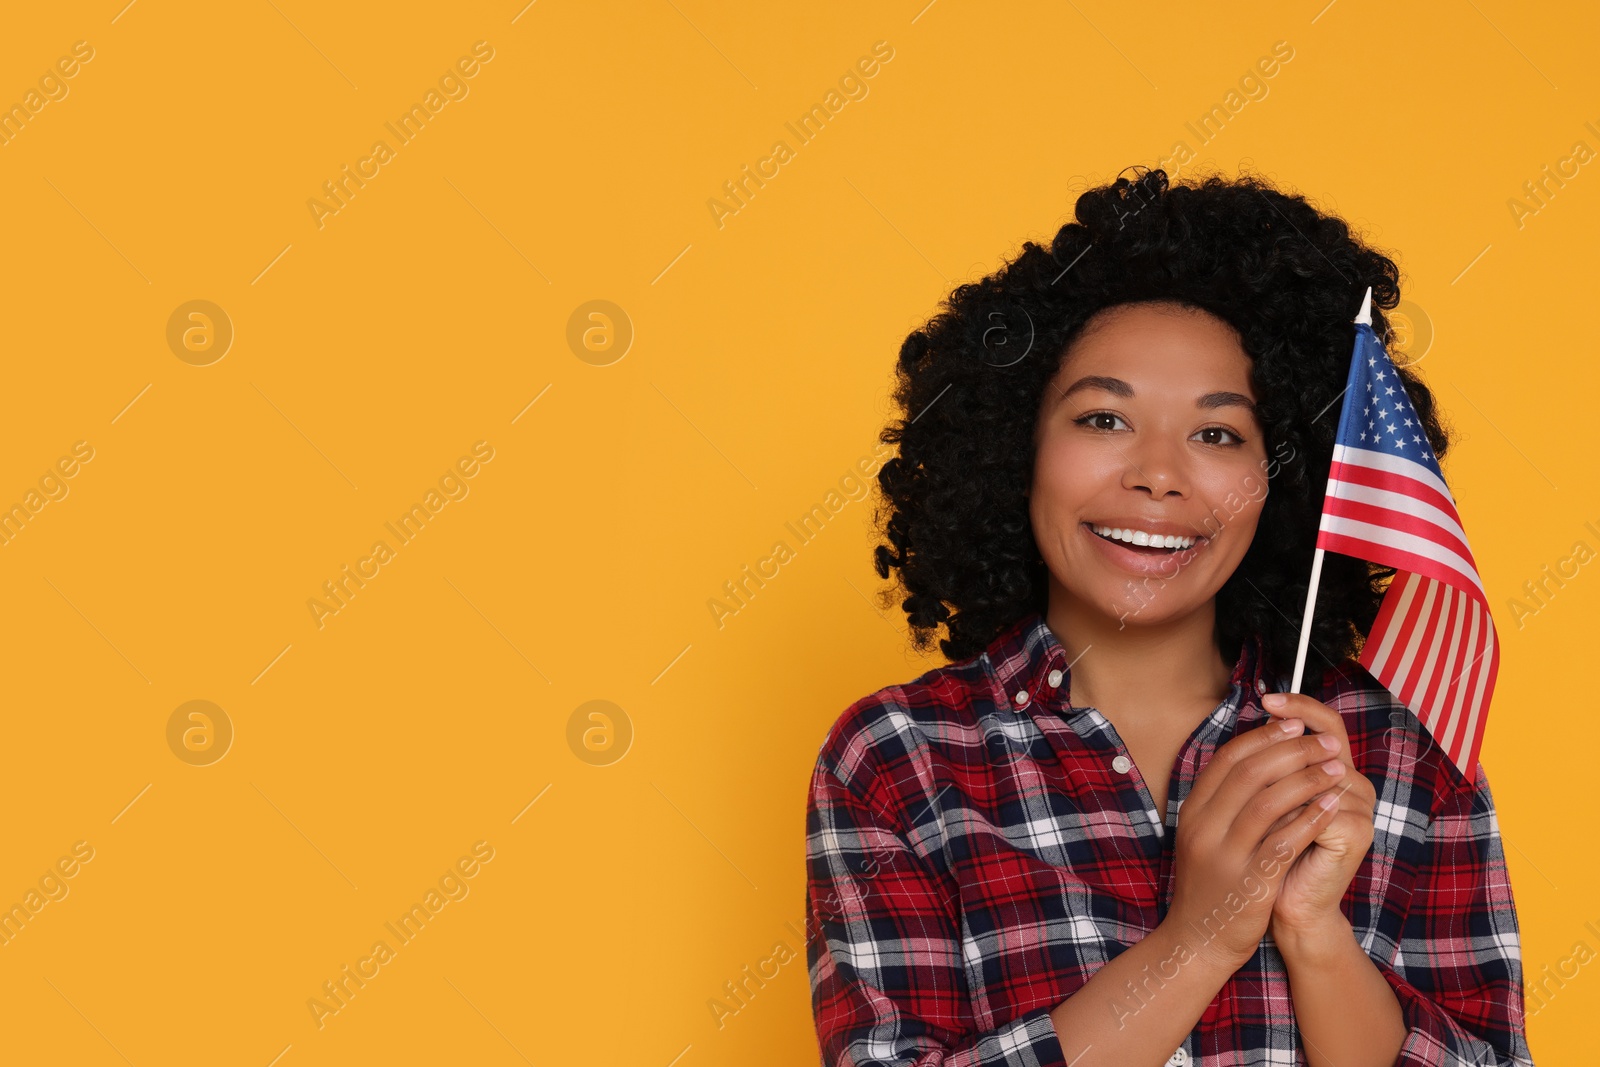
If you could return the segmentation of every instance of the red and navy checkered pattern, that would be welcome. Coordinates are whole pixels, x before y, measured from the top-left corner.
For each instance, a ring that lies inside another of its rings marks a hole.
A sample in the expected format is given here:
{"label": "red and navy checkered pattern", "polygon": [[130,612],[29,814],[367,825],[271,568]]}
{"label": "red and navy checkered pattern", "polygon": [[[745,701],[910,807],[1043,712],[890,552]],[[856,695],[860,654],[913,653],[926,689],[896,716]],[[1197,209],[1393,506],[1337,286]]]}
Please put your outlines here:
{"label": "red and navy checkered pattern", "polygon": [[[1232,674],[1231,694],[1186,740],[1174,767],[1165,814],[1155,811],[1136,766],[1119,773],[1112,761],[1127,751],[1110,722],[1097,709],[1071,706],[1068,657],[1038,612],[1008,627],[981,655],[881,690],[848,707],[825,737],[810,785],[807,814],[808,956],[814,1018],[825,1065],[1064,1067],[1066,1059],[1048,1013],[1111,959],[1155,929],[1171,906],[1175,834],[1180,805],[1216,749],[1237,734],[1269,722],[1259,694],[1288,688],[1263,664],[1260,640],[1247,641]],[[1408,1031],[1397,1064],[1532,1065],[1526,1040],[1519,929],[1492,795],[1480,764],[1470,785],[1412,714],[1355,661],[1348,660],[1306,692],[1342,713],[1356,766],[1377,788],[1374,841],[1340,905],[1357,938],[1398,996]],[[1182,1046],[1191,1065],[1306,1064],[1286,972],[1269,933],[1208,1007]]]}

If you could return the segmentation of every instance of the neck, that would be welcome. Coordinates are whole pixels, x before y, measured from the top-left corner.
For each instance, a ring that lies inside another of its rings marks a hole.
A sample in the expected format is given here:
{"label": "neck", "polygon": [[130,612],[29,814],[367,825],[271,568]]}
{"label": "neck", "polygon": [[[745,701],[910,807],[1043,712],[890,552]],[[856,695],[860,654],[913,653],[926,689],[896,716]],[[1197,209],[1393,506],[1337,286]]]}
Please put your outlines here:
{"label": "neck", "polygon": [[1108,714],[1129,712],[1141,719],[1192,718],[1197,713],[1208,712],[1225,698],[1230,688],[1232,669],[1215,645],[1215,600],[1186,617],[1155,624],[1130,626],[1075,599],[1052,580],[1046,622],[1071,662],[1069,699],[1074,706],[1093,707]]}

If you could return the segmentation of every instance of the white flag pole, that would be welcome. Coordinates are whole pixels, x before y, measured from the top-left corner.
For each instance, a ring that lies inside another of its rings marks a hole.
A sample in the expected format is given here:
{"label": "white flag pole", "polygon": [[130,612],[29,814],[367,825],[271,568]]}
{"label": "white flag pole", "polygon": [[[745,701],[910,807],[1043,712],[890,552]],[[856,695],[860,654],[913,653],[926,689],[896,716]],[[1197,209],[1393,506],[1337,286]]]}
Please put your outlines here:
{"label": "white flag pole", "polygon": [[[1308,645],[1314,607],[1325,550],[1319,546],[1315,551],[1313,564],[1300,632],[1296,660],[1290,692],[1299,694]],[[1371,326],[1371,286],[1366,290],[1361,307],[1353,322]]]}
{"label": "white flag pole", "polygon": [[1318,547],[1315,551],[1310,583],[1304,611],[1294,672],[1290,692],[1299,694],[1300,690],[1312,619],[1313,610],[1318,587],[1325,549]]}

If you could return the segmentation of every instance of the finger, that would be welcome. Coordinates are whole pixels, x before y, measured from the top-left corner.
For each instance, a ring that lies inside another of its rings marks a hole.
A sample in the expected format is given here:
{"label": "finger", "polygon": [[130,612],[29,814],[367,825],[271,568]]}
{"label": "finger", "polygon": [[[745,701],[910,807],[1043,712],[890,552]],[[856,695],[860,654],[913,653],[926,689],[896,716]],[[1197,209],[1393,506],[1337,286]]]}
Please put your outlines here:
{"label": "finger", "polygon": [[[1353,777],[1347,774],[1333,790],[1339,800],[1333,819],[1318,836],[1317,841],[1327,841],[1332,826],[1346,819],[1353,826],[1373,830],[1375,825],[1375,792],[1370,781],[1363,775],[1358,774]],[[1302,804],[1278,817],[1268,833],[1275,833],[1291,823],[1304,812],[1306,805]]]}
{"label": "finger", "polygon": [[1342,864],[1359,862],[1370,850],[1372,839],[1370,828],[1363,827],[1358,817],[1350,812],[1342,811],[1336,807],[1332,813],[1332,818],[1323,821],[1314,835],[1311,844],[1328,854],[1323,858],[1335,860]]}
{"label": "finger", "polygon": [[1198,777],[1185,802],[1194,811],[1206,804],[1229,774],[1241,761],[1303,733],[1305,725],[1300,719],[1291,718],[1281,722],[1270,722],[1259,728],[1248,730],[1219,747]]}
{"label": "finger", "polygon": [[1270,715],[1280,719],[1287,718],[1300,718],[1305,722],[1308,731],[1329,733],[1348,745],[1348,737],[1343,717],[1338,711],[1304,694],[1288,693],[1265,694],[1262,699],[1262,706]]}
{"label": "finger", "polygon": [[1302,804],[1280,815],[1269,830],[1269,834],[1274,833],[1293,822],[1305,809],[1306,805]]}
{"label": "finger", "polygon": [[[1299,718],[1305,722],[1307,733],[1326,733],[1340,743],[1338,754],[1347,761],[1351,769],[1355,769],[1352,750],[1343,716],[1332,708],[1303,694],[1267,694],[1263,696],[1263,706],[1273,718]],[[1279,696],[1283,698],[1282,706],[1276,709],[1268,705],[1267,699],[1270,695],[1276,701]]]}
{"label": "finger", "polygon": [[1331,793],[1326,793],[1305,806],[1304,811],[1291,824],[1268,837],[1257,851],[1258,869],[1262,869],[1259,862],[1264,857],[1275,859],[1277,865],[1267,877],[1275,887],[1279,884],[1290,865],[1318,835],[1337,809],[1337,798]]}
{"label": "finger", "polygon": [[[1353,805],[1349,797],[1351,790],[1338,791],[1340,802],[1335,812],[1336,817],[1347,814],[1369,824],[1373,821],[1367,806]],[[1273,833],[1290,824],[1304,812],[1306,805],[1302,804],[1280,815],[1267,833]]]}
{"label": "finger", "polygon": [[[1217,820],[1217,825],[1227,828],[1239,820],[1242,811],[1257,800],[1264,791],[1306,769],[1336,758],[1336,752],[1327,746],[1333,739],[1327,734],[1309,734],[1289,739],[1253,754],[1236,763],[1222,780],[1207,807],[1208,818]],[[1260,840],[1271,818],[1262,821],[1258,833],[1248,842],[1252,845]],[[1328,776],[1322,788],[1339,779]]]}
{"label": "finger", "polygon": [[[1280,817],[1305,805],[1314,803],[1322,793],[1335,789],[1351,773],[1343,761],[1330,757],[1294,771],[1248,798],[1224,835],[1225,847],[1252,850],[1271,834]],[[1335,793],[1335,812],[1339,799]],[[1314,743],[1314,738],[1303,739]]]}
{"label": "finger", "polygon": [[[1332,844],[1348,841],[1364,854],[1375,836],[1374,804],[1360,797],[1357,782],[1346,782],[1332,790],[1340,802],[1333,811],[1334,817],[1318,836],[1317,840]],[[1358,774],[1357,781],[1364,781]]]}

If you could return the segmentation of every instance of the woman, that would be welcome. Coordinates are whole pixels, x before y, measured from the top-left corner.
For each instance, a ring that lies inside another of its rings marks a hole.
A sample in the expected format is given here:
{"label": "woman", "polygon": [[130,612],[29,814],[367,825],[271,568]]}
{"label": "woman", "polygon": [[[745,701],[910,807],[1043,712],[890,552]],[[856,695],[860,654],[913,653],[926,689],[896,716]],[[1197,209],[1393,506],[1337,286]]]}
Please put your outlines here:
{"label": "woman", "polygon": [[[1287,694],[1358,307],[1369,285],[1378,336],[1399,296],[1397,265],[1304,200],[1251,177],[1170,183],[1162,170],[1085,191],[1048,250],[1032,242],[993,276],[956,288],[942,311],[901,346],[896,400],[905,415],[880,438],[900,447],[878,476],[885,497],[878,574],[895,572],[918,649],[944,625],[947,666],[857,700],[828,731],[808,796],[808,957],[819,1046],[828,1065],[1309,1064],[1321,1067],[1405,1064],[1528,1064],[1518,925],[1490,788],[1480,763],[1469,783],[1413,715],[1355,660],[1393,571],[1342,555],[1325,556],[1302,694]],[[1404,389],[1437,456],[1449,446],[1427,386],[1402,368]]]}

